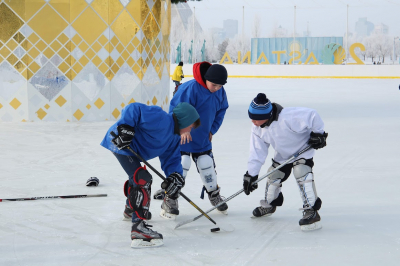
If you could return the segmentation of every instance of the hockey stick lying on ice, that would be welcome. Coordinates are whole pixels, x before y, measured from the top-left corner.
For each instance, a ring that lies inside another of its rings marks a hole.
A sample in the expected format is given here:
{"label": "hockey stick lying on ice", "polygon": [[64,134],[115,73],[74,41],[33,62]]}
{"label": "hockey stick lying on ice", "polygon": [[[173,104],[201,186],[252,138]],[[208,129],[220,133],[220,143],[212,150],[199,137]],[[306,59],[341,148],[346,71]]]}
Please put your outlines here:
{"label": "hockey stick lying on ice", "polygon": [[[294,154],[287,160],[279,166],[270,172],[269,172],[257,180],[258,181],[253,182],[253,184],[258,183],[285,165],[296,158],[301,154],[311,149],[311,146],[309,146]],[[206,211],[206,213],[208,213],[212,211],[221,205],[227,202],[238,195],[245,191],[242,189],[237,192],[224,200],[217,205]],[[189,220],[183,221],[177,224],[175,228],[176,229],[182,226],[183,225],[190,223],[197,220],[203,216],[201,215]]]}
{"label": "hockey stick lying on ice", "polygon": [[0,199],[0,202],[11,201],[21,201],[34,200],[53,199],[59,198],[63,199],[68,198],[77,198],[96,197],[105,197],[108,195],[106,194],[95,194],[93,195],[76,195],[58,196],[48,196],[40,197],[22,198],[3,199]]}
{"label": "hockey stick lying on ice", "polygon": [[[181,192],[178,193],[186,200],[201,213],[208,219],[217,226],[219,226],[217,228],[213,228],[212,227],[211,232],[215,232],[220,231],[220,229],[224,230],[225,231],[231,231],[230,229],[226,229],[221,227],[209,216],[201,209],[194,203],[185,195]],[[137,153],[131,148],[128,145],[127,149],[131,152],[140,160],[147,166],[162,179],[165,181],[167,179],[162,175],[144,159]],[[112,131],[109,133],[114,137],[118,136]]]}

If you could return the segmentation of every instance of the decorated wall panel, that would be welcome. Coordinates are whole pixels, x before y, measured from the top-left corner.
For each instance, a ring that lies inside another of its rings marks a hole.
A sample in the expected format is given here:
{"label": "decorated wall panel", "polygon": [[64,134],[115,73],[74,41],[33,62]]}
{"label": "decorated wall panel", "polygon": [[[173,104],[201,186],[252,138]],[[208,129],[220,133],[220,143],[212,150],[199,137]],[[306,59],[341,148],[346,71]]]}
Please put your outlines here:
{"label": "decorated wall panel", "polygon": [[170,1],[165,0],[0,0],[0,121],[93,121],[116,120],[120,115],[122,108],[131,102],[141,102],[150,105],[158,105],[167,111],[169,99],[169,53]]}

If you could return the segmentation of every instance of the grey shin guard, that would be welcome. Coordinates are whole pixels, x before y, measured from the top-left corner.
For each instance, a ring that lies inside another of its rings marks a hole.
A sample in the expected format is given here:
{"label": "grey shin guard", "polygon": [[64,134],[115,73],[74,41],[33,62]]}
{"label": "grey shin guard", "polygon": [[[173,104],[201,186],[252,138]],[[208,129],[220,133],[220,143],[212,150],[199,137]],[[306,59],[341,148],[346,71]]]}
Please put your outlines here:
{"label": "grey shin guard", "polygon": [[[278,170],[269,176],[268,179],[266,186],[265,193],[265,199],[260,201],[261,206],[267,208],[274,206],[282,206],[283,202],[283,196],[281,192],[281,184],[286,175],[285,173]],[[274,170],[277,165],[280,165],[276,163],[274,163],[268,170],[268,172]]]}
{"label": "grey shin guard", "polygon": [[317,192],[315,187],[314,178],[311,167],[305,164],[306,160],[304,158],[294,162],[293,173],[296,179],[299,189],[300,193],[303,203],[303,209],[310,209],[319,210],[321,206],[322,202],[318,197]]}

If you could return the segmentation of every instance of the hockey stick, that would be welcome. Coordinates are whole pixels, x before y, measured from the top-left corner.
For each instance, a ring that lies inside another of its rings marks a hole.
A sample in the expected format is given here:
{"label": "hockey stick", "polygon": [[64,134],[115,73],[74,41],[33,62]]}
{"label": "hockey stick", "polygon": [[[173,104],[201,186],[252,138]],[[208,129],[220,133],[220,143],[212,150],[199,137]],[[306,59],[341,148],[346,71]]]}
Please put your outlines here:
{"label": "hockey stick", "polygon": [[48,196],[40,197],[22,198],[3,199],[0,199],[0,202],[11,201],[21,201],[34,200],[53,199],[59,198],[63,199],[68,198],[77,198],[96,197],[105,197],[108,195],[106,194],[95,194],[93,195],[76,195],[58,196]]}
{"label": "hockey stick", "polygon": [[[294,154],[287,160],[279,166],[270,172],[269,172],[257,180],[258,181],[253,182],[253,184],[259,183],[259,182],[267,177],[284,166],[288,163],[296,158],[301,154],[311,149],[311,146],[309,146]],[[242,189],[237,192],[224,200],[217,205],[206,211],[206,213],[208,213],[212,211],[221,205],[227,202],[238,195],[245,191]],[[190,223],[197,220],[203,216],[201,215],[189,220],[183,221],[177,224],[175,228],[176,229],[182,226],[183,225]]]}
{"label": "hockey stick", "polygon": [[[201,209],[194,203],[185,195],[181,192],[179,192],[179,196],[180,195],[187,201],[203,215],[218,227],[218,229],[216,228],[210,229],[213,230],[215,230],[211,232],[219,231],[219,230],[221,227],[217,225],[217,223]],[[147,166],[162,179],[165,181],[167,179],[161,174],[153,167],[143,158],[130,147],[128,145],[127,149],[131,152],[140,160]],[[114,137],[118,136],[112,131],[109,133]],[[228,231],[230,230],[225,230],[224,228],[224,231]]]}

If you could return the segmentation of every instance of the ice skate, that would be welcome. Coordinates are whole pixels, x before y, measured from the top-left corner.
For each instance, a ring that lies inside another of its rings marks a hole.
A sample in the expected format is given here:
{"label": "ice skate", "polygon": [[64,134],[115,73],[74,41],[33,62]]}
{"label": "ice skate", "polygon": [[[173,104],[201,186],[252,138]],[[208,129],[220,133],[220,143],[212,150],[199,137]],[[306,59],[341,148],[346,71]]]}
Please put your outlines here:
{"label": "ice skate", "polygon": [[261,206],[254,209],[253,212],[254,217],[258,217],[269,216],[273,214],[276,210],[276,206],[269,207],[265,207]]}
{"label": "ice skate", "polygon": [[313,209],[307,209],[303,211],[303,218],[299,220],[299,224],[301,228],[302,231],[310,231],[317,230],[322,228],[321,222],[320,221],[321,219],[318,213],[318,211],[316,211]]}
{"label": "ice skate", "polygon": [[[220,193],[220,189],[218,186],[218,189],[214,191],[210,192],[207,192],[208,194],[209,199],[212,206],[216,206],[221,202],[224,201],[224,198],[221,197],[219,191]],[[228,205],[225,203],[224,203],[218,207],[217,208],[217,210],[224,214],[227,214]]]}
{"label": "ice skate", "polygon": [[179,209],[178,203],[178,199],[171,199],[170,197],[166,196],[165,197],[161,206],[161,209],[160,216],[166,219],[173,220],[175,220],[177,215],[179,215],[179,212],[178,207]]}
{"label": "ice skate", "polygon": [[140,248],[157,247],[163,245],[163,238],[162,234],[159,233],[150,229],[151,225],[146,224],[144,220],[140,220],[140,221],[132,224],[131,237],[132,240],[131,245],[132,248]]}
{"label": "ice skate", "polygon": [[[131,221],[132,219],[132,213],[134,212],[132,208],[129,207],[131,206],[125,205],[125,209],[123,215],[123,221]],[[152,214],[151,216],[151,212],[148,212],[148,215],[147,220],[151,220]]]}
{"label": "ice skate", "polygon": [[127,220],[131,221],[132,219],[133,208],[132,210],[130,207],[131,206],[125,205],[125,209],[123,215],[124,218],[122,219],[125,221],[129,221]]}

